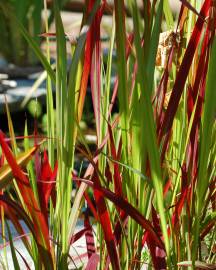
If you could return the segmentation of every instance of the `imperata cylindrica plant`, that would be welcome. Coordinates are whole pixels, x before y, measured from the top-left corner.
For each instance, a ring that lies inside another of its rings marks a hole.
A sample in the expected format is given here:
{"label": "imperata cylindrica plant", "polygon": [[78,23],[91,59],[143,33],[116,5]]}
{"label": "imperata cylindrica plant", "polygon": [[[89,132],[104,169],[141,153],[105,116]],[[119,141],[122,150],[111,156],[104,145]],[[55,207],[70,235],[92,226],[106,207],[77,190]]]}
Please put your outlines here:
{"label": "imperata cylindrica plant", "polygon": [[[117,0],[84,0],[80,30],[75,42],[69,38],[62,21],[61,1],[53,0],[52,5],[55,27],[55,32],[49,30],[47,4],[44,0],[45,32],[39,35],[47,47],[44,52],[15,12],[0,0],[0,9],[13,21],[46,72],[46,98],[47,132],[43,135],[35,128],[34,134],[29,134],[27,122],[23,136],[16,135],[8,105],[6,109],[8,117],[8,133],[0,132],[1,157],[0,162],[0,193],[2,249],[2,267],[9,270],[7,246],[9,244],[14,268],[19,270],[22,262],[27,269],[138,269],[216,269],[215,227],[216,215],[215,187],[216,173],[216,124],[215,120],[216,104],[215,74],[216,66],[216,42],[215,37],[216,15],[216,2],[212,0],[194,1],[181,1],[178,13],[173,14],[168,0],[155,1]],[[92,146],[82,128],[82,121],[89,118],[86,112],[91,102],[92,119],[87,125],[95,139]],[[31,259],[27,259],[16,246],[11,231],[11,222],[14,227]],[[51,37],[55,44],[55,63],[51,65],[50,50]],[[79,252],[74,245],[84,236],[84,246]],[[108,32],[108,39],[104,42],[104,27]],[[22,227],[23,222],[27,225],[27,230]]]}

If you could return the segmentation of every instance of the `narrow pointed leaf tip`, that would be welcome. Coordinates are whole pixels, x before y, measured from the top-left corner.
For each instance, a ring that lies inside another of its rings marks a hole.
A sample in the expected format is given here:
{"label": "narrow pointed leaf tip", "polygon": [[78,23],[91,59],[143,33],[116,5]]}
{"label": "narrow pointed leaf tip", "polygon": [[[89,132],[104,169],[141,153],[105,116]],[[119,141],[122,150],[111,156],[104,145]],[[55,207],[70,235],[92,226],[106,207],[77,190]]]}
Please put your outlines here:
{"label": "narrow pointed leaf tip", "polygon": [[[3,165],[0,169],[0,189],[2,189],[6,187],[12,181],[13,177],[13,171],[11,166],[7,164],[5,165]],[[36,146],[33,147],[27,151],[18,155],[18,157],[16,157],[16,162],[20,168],[24,169],[26,167],[28,163],[31,159],[38,147]],[[10,152],[12,151],[8,148],[10,147],[4,147],[8,145],[6,144],[4,135],[2,131],[0,131],[0,143],[2,147],[3,151]]]}

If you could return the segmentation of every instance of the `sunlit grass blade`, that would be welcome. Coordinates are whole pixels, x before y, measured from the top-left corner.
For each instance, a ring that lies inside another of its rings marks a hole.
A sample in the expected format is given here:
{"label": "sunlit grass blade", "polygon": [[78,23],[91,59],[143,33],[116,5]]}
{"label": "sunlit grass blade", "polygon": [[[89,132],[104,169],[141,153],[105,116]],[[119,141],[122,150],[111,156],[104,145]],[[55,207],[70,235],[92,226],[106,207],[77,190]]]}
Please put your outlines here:
{"label": "sunlit grass blade", "polygon": [[[151,171],[151,177],[153,182],[154,188],[156,195],[157,206],[160,217],[161,224],[167,255],[168,265],[170,265],[170,245],[167,232],[167,228],[163,197],[162,180],[162,176],[160,164],[159,151],[156,140],[156,129],[154,120],[152,107],[150,98],[151,90],[149,87],[149,83],[146,71],[143,76],[142,66],[146,67],[142,56],[143,54],[141,44],[137,11],[137,6],[131,2],[133,13],[133,17],[135,32],[135,44],[137,56],[138,66],[137,77],[138,75],[138,82],[140,85],[140,101],[142,104],[141,112],[145,121],[145,127],[144,125],[144,121],[141,121],[140,125],[142,134],[145,134],[144,142],[143,146],[147,151],[150,163]],[[159,6],[157,12],[160,12],[163,7],[163,1],[161,1]],[[157,40],[154,41],[157,42]]]}
{"label": "sunlit grass blade", "polygon": [[[194,28],[191,38],[186,50],[185,54],[178,72],[177,75],[173,89],[165,115],[161,126],[159,134],[159,138],[161,139],[162,135],[168,131],[171,128],[178,106],[185,84],[192,61],[201,36],[202,31],[204,23],[203,19],[199,17]],[[201,16],[205,18],[207,16],[210,4],[210,0],[206,0],[204,3],[200,12]]]}
{"label": "sunlit grass blade", "polygon": [[169,1],[168,0],[164,0],[164,6],[163,8],[164,12],[167,25],[167,30],[174,29],[174,20],[173,15],[171,10]]}
{"label": "sunlit grass blade", "polygon": [[123,152],[124,159],[127,161],[129,157],[128,153],[129,141],[129,105],[128,107],[129,102],[129,98],[127,81],[126,56],[126,42],[125,19],[125,15],[124,2],[120,0],[114,1],[115,9],[115,13],[116,37],[117,62],[118,72],[118,88],[119,108],[119,112],[121,117],[120,122],[121,127],[122,131],[123,145],[124,145]]}
{"label": "sunlit grass blade", "polygon": [[92,185],[93,189],[100,191],[105,197],[111,201],[117,206],[121,208],[123,210],[130,216],[134,219],[145,229],[151,234],[154,240],[158,245],[159,247],[164,248],[164,245],[157,233],[149,221],[144,218],[135,208],[124,199],[120,196],[117,196],[116,194],[109,190],[105,188],[101,187],[97,187],[96,185]]}
{"label": "sunlit grass blade", "polygon": [[214,71],[216,67],[216,39],[214,38],[212,47],[208,73],[207,78],[205,98],[204,109],[202,120],[201,138],[200,147],[200,154],[198,176],[197,189],[196,193],[197,199],[196,214],[195,225],[194,223],[195,230],[193,252],[193,262],[195,262],[197,254],[198,242],[200,226],[200,215],[202,210],[203,204],[203,200],[205,199],[205,195],[210,181],[208,173],[208,168],[209,156],[211,152],[211,146],[212,142],[211,139],[212,129],[215,120],[216,104],[215,102],[216,98],[216,93],[214,81],[215,74]]}
{"label": "sunlit grass blade", "polygon": [[156,15],[154,24],[152,29],[152,33],[150,42],[149,47],[151,51],[149,54],[147,68],[147,72],[149,85],[149,89],[152,93],[153,87],[154,78],[155,68],[156,58],[158,47],[160,30],[161,26],[162,18],[162,12],[163,10],[161,4],[158,9],[158,11]]}
{"label": "sunlit grass blade", "polygon": [[18,151],[17,145],[15,137],[15,134],[12,121],[10,112],[6,97],[5,98],[6,110],[8,122],[9,133],[10,135],[11,143],[14,154],[17,155]]}
{"label": "sunlit grass blade", "polygon": [[[142,269],[145,263],[148,269],[178,269],[182,267],[210,269],[215,259],[215,187],[216,137],[214,73],[216,69],[216,55],[215,26],[212,21],[215,16],[215,1],[208,0],[198,1],[181,1],[180,15],[174,14],[171,8],[173,3],[167,0],[155,1],[147,0],[142,2],[142,8],[138,0],[114,0],[113,4],[98,0],[85,0],[83,6],[83,17],[79,21],[80,33],[73,41],[64,24],[65,13],[60,11],[65,0],[44,1],[45,33],[40,36],[33,30],[36,25],[40,33],[40,22],[43,0],[39,1],[31,11],[32,17],[24,12],[29,5],[28,1],[13,0],[18,10],[10,8],[9,1],[4,3],[0,1],[0,31],[6,26],[1,14],[5,13],[16,30],[8,37],[17,42],[14,50],[20,54],[21,41],[28,41],[27,52],[31,59],[42,63],[45,70],[42,76],[46,77],[47,92],[46,103],[47,129],[44,135],[40,136],[40,118],[33,135],[28,135],[28,128],[26,123],[24,136],[16,136],[10,113],[7,106],[9,138],[0,131],[0,201],[3,238],[7,239],[5,220],[10,220],[29,254],[36,270],[45,269],[51,270],[75,268],[98,269]],[[18,255],[12,237],[7,244],[11,245],[15,267],[19,268],[20,256],[27,268],[28,264],[21,251]],[[73,256],[73,243],[86,236],[85,251]],[[55,57],[56,62],[51,66],[51,46],[56,43]],[[46,57],[39,45],[41,37],[46,38]],[[49,21],[55,19],[55,30],[49,29]],[[93,144],[85,139],[90,133],[94,138]],[[107,41],[102,43],[100,35],[107,35]],[[27,26],[20,15],[33,24]],[[8,40],[5,34],[0,34],[5,44]],[[84,133],[80,126],[86,120]],[[67,9],[77,3],[67,3]],[[40,142],[42,138],[46,140],[42,148]],[[75,231],[81,222],[84,226]],[[24,221],[29,232],[22,226]],[[31,148],[32,139],[36,146]],[[90,92],[92,100],[88,105]],[[52,10],[50,15],[47,6]]]}
{"label": "sunlit grass blade", "polygon": [[[67,222],[69,215],[69,210],[71,189],[72,185],[69,176],[72,164],[72,160],[69,160],[69,155],[73,157],[73,149],[65,146],[65,140],[68,136],[68,129],[67,124],[69,116],[67,107],[69,102],[68,98],[67,83],[67,63],[66,40],[62,21],[59,8],[59,0],[54,0],[54,13],[56,28],[56,47],[57,53],[56,76],[56,119],[57,157],[59,166],[57,180],[58,185],[57,196],[57,206],[55,210],[56,217],[54,222],[59,235],[61,244],[60,257],[59,267],[67,269],[68,244],[67,233],[68,226]],[[70,136],[73,137],[73,130],[71,130]],[[62,219],[62,222],[59,221]]]}
{"label": "sunlit grass blade", "polygon": [[[120,269],[120,262],[114,237],[112,230],[111,223],[111,219],[105,202],[104,197],[100,190],[94,189],[94,195],[98,211],[100,223],[103,231],[104,236],[104,240],[105,240],[108,253],[110,258],[110,262],[111,262],[113,268],[117,270]],[[101,187],[100,186],[98,176],[97,176],[93,179],[95,179],[95,186]]]}
{"label": "sunlit grass blade", "polygon": [[53,269],[53,260],[50,251],[49,233],[49,229],[46,224],[45,219],[40,210],[40,208],[29,185],[29,181],[27,177],[21,169],[17,163],[10,149],[4,139],[4,135],[0,130],[0,142],[1,146],[9,165],[10,165],[14,178],[17,180],[17,184],[22,195],[23,200],[25,203],[25,205],[29,212],[34,222],[34,228],[37,232],[36,239],[40,245],[44,247],[41,251],[41,255],[44,261],[46,256],[48,260],[43,262],[49,265],[48,269]]}
{"label": "sunlit grass blade", "polygon": [[[18,228],[18,233],[20,233],[21,232],[17,226],[17,222],[20,222],[16,219],[22,219],[25,223],[32,234],[37,244],[37,246],[40,256],[39,254],[40,261],[39,263],[40,267],[43,263],[47,269],[53,270],[51,262],[50,264],[49,254],[46,252],[41,244],[37,234],[38,232],[35,228],[34,224],[29,216],[21,206],[15,202],[5,195],[0,195],[0,200],[1,204],[2,202],[6,204],[10,212],[15,212],[16,214],[15,216],[10,213],[9,214],[11,221],[14,225],[17,230]],[[29,247],[28,243],[27,246],[25,242],[24,243],[31,256],[33,255],[29,249]],[[26,239],[24,238],[21,240],[25,240]]]}
{"label": "sunlit grass blade", "polygon": [[[13,174],[12,169],[9,164],[2,166],[0,169],[0,189],[4,189],[3,188],[8,186],[12,180],[13,178]],[[26,167],[28,163],[31,159],[34,153],[37,149],[37,147],[34,147],[29,150],[23,153],[21,153],[16,157],[16,161],[18,165],[22,168],[24,168]]]}
{"label": "sunlit grass blade", "polygon": [[50,197],[56,185],[56,181],[57,169],[58,169],[57,162],[53,170],[51,168],[46,151],[44,151],[43,160],[42,164],[41,165],[40,179],[37,181],[37,185],[40,202],[40,205],[46,219],[48,225],[48,215],[49,209],[48,205]]}
{"label": "sunlit grass blade", "polygon": [[89,260],[95,253],[96,255],[96,250],[94,238],[92,226],[90,224],[89,214],[87,212],[83,214],[85,215],[84,219],[84,224],[85,228],[89,228],[87,232],[86,230],[85,236],[86,240],[86,243],[88,255]]}
{"label": "sunlit grass blade", "polygon": [[[68,90],[68,95],[67,112],[68,116],[65,128],[67,131],[64,141],[66,150],[68,149],[70,155],[68,158],[68,164],[72,164],[74,152],[74,146],[76,137],[77,105],[76,101],[78,96],[77,95],[77,91],[80,86],[80,81],[77,81],[77,76],[79,79],[79,74],[77,75],[80,60],[82,55],[83,49],[85,44],[88,31],[101,2],[98,0],[97,2],[96,0],[92,9],[91,13],[87,19],[86,24],[82,27],[80,35],[78,39],[77,45],[74,51],[69,73]],[[85,190],[84,186],[80,187],[80,192],[78,196],[76,196],[73,206],[70,212],[68,231],[67,232],[68,238],[67,242],[69,243],[72,234],[76,224],[78,216],[78,210],[80,203],[80,198]],[[71,195],[70,190],[67,190],[68,194],[68,201],[70,204],[70,197]],[[71,177],[70,173],[67,177]],[[79,119],[82,117],[79,115]]]}
{"label": "sunlit grass blade", "polygon": [[[35,172],[34,169],[34,164],[33,160],[30,160],[26,168],[29,174],[29,180],[33,190],[34,194],[37,199],[38,203],[39,202],[38,195],[37,185]],[[25,122],[24,139],[24,147],[25,151],[29,151],[31,149],[30,146],[30,141],[28,136],[28,132],[27,121]],[[34,146],[34,148],[37,148],[37,146]]]}

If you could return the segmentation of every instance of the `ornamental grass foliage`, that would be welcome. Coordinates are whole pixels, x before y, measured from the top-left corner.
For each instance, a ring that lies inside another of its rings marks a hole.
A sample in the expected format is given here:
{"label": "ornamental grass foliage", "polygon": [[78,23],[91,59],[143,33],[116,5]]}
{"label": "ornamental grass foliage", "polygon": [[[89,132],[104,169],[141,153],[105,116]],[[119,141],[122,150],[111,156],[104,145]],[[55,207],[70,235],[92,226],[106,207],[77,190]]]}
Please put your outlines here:
{"label": "ornamental grass foliage", "polygon": [[[46,33],[41,33],[46,40],[46,53],[42,52],[38,44],[12,10],[0,0],[0,7],[16,25],[47,73],[47,95],[46,99],[47,121],[47,134],[39,134],[36,128],[34,134],[28,134],[27,122],[21,143],[16,136],[8,107],[8,135],[0,133],[1,156],[0,163],[0,189],[2,252],[2,268],[7,269],[7,258],[6,245],[10,246],[14,268],[20,270],[19,257],[28,269],[32,269],[30,263],[16,247],[8,223],[12,223],[32,260],[35,269],[169,269],[215,269],[216,254],[215,237],[216,203],[215,199],[216,169],[216,124],[215,120],[216,104],[215,72],[216,68],[216,41],[215,37],[216,15],[216,4],[214,0],[193,1],[182,1],[179,15],[174,19],[168,0],[143,1],[143,8],[139,7],[136,0],[114,0],[112,5],[106,0],[86,0],[83,13],[79,36],[70,43],[70,36],[64,31],[58,0],[53,0],[53,10],[56,33],[49,34],[47,15],[45,21]],[[81,127],[88,89],[90,89],[94,118],[94,133],[97,139],[94,148],[90,148]],[[111,21],[107,55],[105,60],[100,26],[105,12],[109,14]],[[70,254],[74,244],[83,235],[86,239],[86,247],[81,254]],[[50,35],[56,39],[56,58],[55,67],[50,64]],[[75,169],[76,155],[89,162],[78,173]],[[71,44],[70,66],[66,47]],[[78,220],[82,223],[83,229],[75,231]],[[27,225],[28,233],[23,227],[23,222]],[[43,7],[47,14],[46,0]]]}

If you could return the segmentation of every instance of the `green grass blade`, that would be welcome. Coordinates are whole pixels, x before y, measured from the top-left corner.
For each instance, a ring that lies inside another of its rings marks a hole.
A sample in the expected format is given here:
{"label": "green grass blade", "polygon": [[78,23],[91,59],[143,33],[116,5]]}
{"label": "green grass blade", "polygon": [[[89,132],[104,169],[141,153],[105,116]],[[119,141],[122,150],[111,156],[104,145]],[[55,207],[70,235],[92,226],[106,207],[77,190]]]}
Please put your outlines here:
{"label": "green grass blade", "polygon": [[59,225],[59,236],[62,247],[61,248],[60,263],[59,267],[67,269],[67,254],[68,250],[67,239],[67,229],[68,225],[67,222],[69,214],[69,206],[70,198],[66,195],[71,192],[71,181],[69,181],[68,177],[71,164],[68,164],[67,160],[68,158],[68,149],[65,149],[63,142],[64,142],[65,133],[67,133],[64,123],[68,117],[67,110],[67,104],[66,102],[68,97],[67,88],[67,62],[66,43],[66,39],[63,26],[62,20],[60,15],[59,4],[59,0],[54,0],[54,11],[56,30],[57,55],[56,74],[56,122],[57,144],[57,156],[59,168],[58,171],[58,191],[57,204],[61,210],[57,212],[58,218],[63,220]]}
{"label": "green grass blade", "polygon": [[[34,170],[34,164],[32,160],[31,159],[27,165],[27,169],[29,176],[29,180],[33,190],[35,197],[37,200],[38,203],[39,201],[38,192],[36,178]],[[29,151],[30,149],[30,142],[28,136],[28,132],[27,121],[25,122],[24,139],[24,144],[25,152]]]}
{"label": "green grass blade", "polygon": [[149,79],[149,89],[152,94],[154,78],[155,68],[156,57],[158,48],[159,38],[160,33],[161,29],[162,16],[163,12],[163,1],[160,1],[158,9],[156,15],[154,25],[152,31],[149,49],[149,55],[147,67],[147,75]]}
{"label": "green grass blade", "polygon": [[14,268],[16,270],[20,270],[19,262],[18,261],[15,250],[12,237],[11,233],[10,228],[7,221],[5,221],[6,226],[7,228],[8,234],[10,245],[11,252]]}
{"label": "green grass blade", "polygon": [[115,6],[115,10],[116,32],[116,44],[117,56],[118,78],[119,83],[118,88],[118,95],[120,103],[119,105],[119,109],[121,117],[120,123],[121,125],[123,144],[124,145],[123,152],[124,159],[128,161],[128,154],[129,138],[128,134],[129,128],[129,108],[128,97],[129,99],[127,80],[127,74],[126,65],[127,67],[126,58],[126,50],[125,52],[126,44],[126,40],[125,17],[124,4],[122,0],[117,0],[114,2]]}
{"label": "green grass blade", "polygon": [[[54,168],[54,163],[55,163],[54,159],[55,145],[55,114],[53,98],[52,85],[51,77],[47,73],[47,97],[46,101],[47,113],[47,128],[49,140],[48,141],[48,154],[51,167],[52,168]],[[45,23],[45,30],[48,34],[49,29],[48,26],[48,15],[47,4],[46,0],[44,0]],[[46,55],[47,59],[50,64],[50,44],[49,39],[47,36],[46,41],[47,48]]]}
{"label": "green grass blade", "polygon": [[[169,239],[167,231],[167,225],[164,205],[163,194],[163,186],[161,169],[160,164],[159,150],[157,145],[156,134],[156,129],[154,119],[153,112],[150,95],[151,91],[150,92],[148,77],[145,70],[145,64],[143,60],[141,42],[139,34],[139,25],[137,13],[137,7],[134,2],[131,2],[133,13],[133,17],[135,33],[135,44],[137,56],[138,66],[138,73],[137,75],[139,80],[141,96],[140,94],[140,103],[142,115],[144,120],[140,119],[141,123],[141,134],[145,134],[145,137],[143,138],[148,154],[150,162],[151,171],[151,175],[156,196],[157,207],[159,212],[160,216],[161,225],[166,249],[168,265],[170,264],[170,248]],[[160,5],[157,11],[160,13],[163,6],[163,1],[161,1]]]}
{"label": "green grass blade", "polygon": [[167,25],[167,30],[173,30],[174,28],[174,21],[172,13],[169,2],[168,0],[164,0],[164,6],[163,8],[164,12]]}
{"label": "green grass blade", "polygon": [[211,146],[212,142],[211,140],[212,128],[214,125],[215,120],[216,104],[215,100],[216,100],[215,76],[216,64],[216,38],[214,37],[210,58],[209,67],[207,78],[205,98],[204,109],[202,120],[201,138],[200,147],[200,154],[198,175],[197,192],[197,204],[196,209],[195,230],[193,252],[193,263],[195,262],[197,254],[198,243],[200,226],[200,215],[202,210],[203,204],[203,200],[205,200],[205,195],[210,181],[208,171],[208,165],[209,157],[211,153]]}

